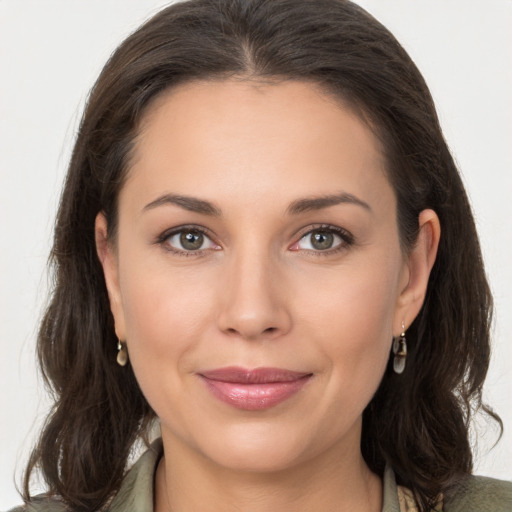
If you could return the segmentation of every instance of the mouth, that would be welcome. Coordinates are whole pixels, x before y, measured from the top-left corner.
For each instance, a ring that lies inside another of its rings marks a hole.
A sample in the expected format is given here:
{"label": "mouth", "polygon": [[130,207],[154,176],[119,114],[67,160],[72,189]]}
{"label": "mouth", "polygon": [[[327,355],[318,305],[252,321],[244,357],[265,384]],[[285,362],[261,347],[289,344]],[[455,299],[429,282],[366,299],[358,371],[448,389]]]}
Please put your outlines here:
{"label": "mouth", "polygon": [[314,374],[310,373],[298,372],[279,368],[264,368],[246,369],[239,367],[227,367],[202,372],[197,375],[202,378],[210,392],[218,399],[238,409],[256,411],[270,408],[289,399],[301,390]]}

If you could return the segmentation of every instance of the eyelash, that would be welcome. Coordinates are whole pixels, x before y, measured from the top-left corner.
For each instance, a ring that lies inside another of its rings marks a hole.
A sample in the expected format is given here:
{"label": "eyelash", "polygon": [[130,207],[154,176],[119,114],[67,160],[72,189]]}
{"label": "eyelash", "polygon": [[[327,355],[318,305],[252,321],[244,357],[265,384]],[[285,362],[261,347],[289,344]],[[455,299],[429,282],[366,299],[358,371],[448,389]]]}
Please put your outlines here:
{"label": "eyelash", "polygon": [[198,257],[205,256],[211,249],[196,250],[196,251],[188,250],[180,250],[174,247],[170,246],[168,242],[170,238],[177,234],[189,232],[195,232],[202,235],[211,241],[213,239],[207,230],[199,226],[193,225],[185,225],[166,231],[159,235],[156,241],[161,246],[167,251],[179,256],[190,257]]}
{"label": "eyelash", "polygon": [[[339,245],[331,249],[321,250],[297,249],[297,251],[304,251],[317,255],[326,256],[330,256],[346,249],[353,245],[355,241],[353,235],[345,229],[339,227],[326,224],[319,224],[311,226],[299,236],[297,240],[293,245],[299,244],[301,240],[307,236],[319,231],[333,234],[339,237],[342,241]],[[211,236],[207,230],[199,226],[193,225],[185,225],[165,231],[157,238],[156,243],[160,245],[167,251],[179,256],[190,257],[199,257],[204,256],[209,253],[212,249],[195,250],[180,250],[170,246],[168,242],[171,237],[181,233],[193,231],[204,236],[214,243]]]}
{"label": "eyelash", "polygon": [[320,256],[331,256],[347,249],[355,243],[354,237],[350,232],[343,228],[326,224],[319,224],[308,227],[306,231],[300,235],[297,241],[293,245],[298,244],[303,238],[316,232],[324,232],[336,235],[341,239],[341,243],[337,246],[331,249],[323,250],[298,249],[298,251],[305,251]]}

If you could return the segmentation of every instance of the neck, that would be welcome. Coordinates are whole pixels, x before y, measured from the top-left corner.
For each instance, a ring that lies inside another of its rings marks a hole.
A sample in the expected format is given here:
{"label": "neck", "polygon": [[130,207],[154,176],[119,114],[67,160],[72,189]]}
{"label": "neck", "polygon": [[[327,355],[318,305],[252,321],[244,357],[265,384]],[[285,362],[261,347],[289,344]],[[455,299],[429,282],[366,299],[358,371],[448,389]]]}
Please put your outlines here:
{"label": "neck", "polygon": [[177,446],[165,450],[166,453],[172,453],[172,457],[163,457],[157,471],[155,483],[155,512],[230,512],[234,511],[255,512],[269,511],[282,512],[292,510],[296,512],[340,512],[344,511],[379,512],[382,506],[382,484],[380,478],[369,470],[358,450],[339,458],[338,450],[331,450],[323,455],[286,469],[269,473],[231,470],[204,459],[200,460],[189,453],[182,457]]}

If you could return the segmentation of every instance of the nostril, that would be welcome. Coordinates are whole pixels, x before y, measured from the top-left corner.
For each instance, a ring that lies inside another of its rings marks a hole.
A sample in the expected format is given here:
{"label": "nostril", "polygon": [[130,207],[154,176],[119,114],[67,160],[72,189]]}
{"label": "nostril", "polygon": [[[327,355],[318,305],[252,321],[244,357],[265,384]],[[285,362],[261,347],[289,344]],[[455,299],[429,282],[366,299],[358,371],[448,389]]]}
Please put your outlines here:
{"label": "nostril", "polygon": [[259,337],[264,338],[273,337],[280,329],[276,327],[270,327],[263,330],[256,332],[249,332],[248,328],[239,330],[236,328],[228,328],[225,332],[231,335],[239,335],[245,338],[255,339]]}

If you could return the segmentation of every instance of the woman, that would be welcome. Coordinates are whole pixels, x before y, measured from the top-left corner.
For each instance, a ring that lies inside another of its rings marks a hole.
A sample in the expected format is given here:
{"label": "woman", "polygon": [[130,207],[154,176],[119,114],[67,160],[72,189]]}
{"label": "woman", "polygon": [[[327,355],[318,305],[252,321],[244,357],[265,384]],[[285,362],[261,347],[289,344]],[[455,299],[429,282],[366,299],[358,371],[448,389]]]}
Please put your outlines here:
{"label": "woman", "polygon": [[[53,255],[57,271],[55,292],[39,332],[41,366],[59,398],[29,463],[24,496],[36,510],[362,510],[508,510],[512,502],[511,484],[471,477],[472,457],[467,434],[472,408],[481,406],[481,390],[488,364],[490,297],[473,220],[462,183],[441,133],[430,94],[414,64],[389,32],[360,8],[342,0],[192,0],[163,10],[124,42],[108,62],[92,92],[75,146],[58,215]],[[127,461],[135,441],[148,435],[157,417],[162,435],[125,476]],[[29,498],[28,477],[40,465],[51,497]]]}

